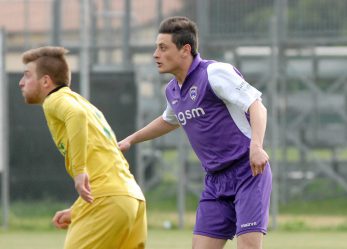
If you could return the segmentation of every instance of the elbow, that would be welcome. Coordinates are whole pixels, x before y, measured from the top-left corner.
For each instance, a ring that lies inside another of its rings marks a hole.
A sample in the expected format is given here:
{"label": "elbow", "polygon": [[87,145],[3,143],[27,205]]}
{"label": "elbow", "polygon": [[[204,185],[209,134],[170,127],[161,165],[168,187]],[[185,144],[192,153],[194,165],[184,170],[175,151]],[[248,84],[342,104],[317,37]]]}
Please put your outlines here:
{"label": "elbow", "polygon": [[262,103],[262,108],[264,113],[267,114],[267,109]]}
{"label": "elbow", "polygon": [[265,114],[267,114],[267,109],[260,100],[258,100],[255,102],[259,108],[259,110],[263,112]]}
{"label": "elbow", "polygon": [[256,100],[249,108],[248,112],[250,113],[252,112],[265,113],[263,114],[267,115],[267,109],[260,100]]}

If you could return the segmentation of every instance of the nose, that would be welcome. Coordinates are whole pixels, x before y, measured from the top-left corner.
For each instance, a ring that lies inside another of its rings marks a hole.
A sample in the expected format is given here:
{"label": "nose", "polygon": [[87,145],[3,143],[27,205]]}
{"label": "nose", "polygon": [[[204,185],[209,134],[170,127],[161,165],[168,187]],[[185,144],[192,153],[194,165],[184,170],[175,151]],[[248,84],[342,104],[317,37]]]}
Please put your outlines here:
{"label": "nose", "polygon": [[23,77],[22,77],[19,82],[19,87],[23,87],[24,85],[24,81]]}
{"label": "nose", "polygon": [[155,59],[159,57],[158,54],[158,49],[155,49],[155,50],[153,54],[153,58],[155,58]]}

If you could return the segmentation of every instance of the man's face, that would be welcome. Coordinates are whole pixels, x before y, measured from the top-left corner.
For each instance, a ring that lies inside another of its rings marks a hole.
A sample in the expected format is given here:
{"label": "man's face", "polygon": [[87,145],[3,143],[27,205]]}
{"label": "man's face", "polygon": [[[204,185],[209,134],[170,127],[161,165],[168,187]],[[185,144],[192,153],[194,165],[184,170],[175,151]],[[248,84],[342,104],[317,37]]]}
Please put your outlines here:
{"label": "man's face", "polygon": [[180,69],[181,61],[182,59],[181,54],[182,52],[176,46],[172,41],[172,35],[170,34],[158,34],[156,42],[156,49],[153,55],[159,71],[161,73],[167,73],[176,74]]}
{"label": "man's face", "polygon": [[20,81],[19,84],[22,94],[26,103],[31,104],[37,104],[41,103],[42,99],[41,97],[42,95],[41,79],[38,79],[36,71],[36,64],[33,62],[31,62],[27,64],[26,63],[23,76]]}

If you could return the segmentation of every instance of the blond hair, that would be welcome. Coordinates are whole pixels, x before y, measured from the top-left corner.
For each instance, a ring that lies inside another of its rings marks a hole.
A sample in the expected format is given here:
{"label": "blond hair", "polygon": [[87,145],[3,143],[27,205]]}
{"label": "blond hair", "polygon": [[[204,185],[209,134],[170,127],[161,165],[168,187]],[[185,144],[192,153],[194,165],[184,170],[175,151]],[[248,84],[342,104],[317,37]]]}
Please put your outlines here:
{"label": "blond hair", "polygon": [[70,85],[70,70],[67,62],[65,56],[69,51],[62,47],[44,46],[46,47],[35,48],[37,49],[31,49],[27,51],[22,54],[22,63],[27,64],[33,62],[36,64],[36,72],[39,78],[45,75],[48,75],[56,85]]}

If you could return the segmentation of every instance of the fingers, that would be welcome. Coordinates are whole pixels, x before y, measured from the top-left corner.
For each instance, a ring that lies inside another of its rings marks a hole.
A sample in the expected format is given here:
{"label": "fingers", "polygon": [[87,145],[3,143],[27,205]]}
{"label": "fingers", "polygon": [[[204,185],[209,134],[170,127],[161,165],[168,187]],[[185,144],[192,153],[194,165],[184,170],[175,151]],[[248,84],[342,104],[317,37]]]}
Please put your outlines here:
{"label": "fingers", "polygon": [[57,212],[54,216],[52,220],[52,224],[53,223],[55,227],[60,228],[59,225],[60,227],[59,220],[59,216],[61,215],[60,212]]}
{"label": "fingers", "polygon": [[128,141],[131,141],[127,138],[124,139],[118,143],[118,145],[119,149],[123,152],[125,152],[129,150],[131,146],[131,143]]}
{"label": "fingers", "polygon": [[254,162],[252,163],[251,161],[251,165],[252,175],[254,176],[258,176],[256,175],[262,174],[265,169],[266,165],[268,161],[269,160],[264,160],[259,163],[254,163]]}
{"label": "fingers", "polygon": [[92,203],[93,202],[93,198],[90,191],[90,187],[89,186],[85,186],[79,187],[77,186],[76,188],[78,192],[82,199],[89,203]]}
{"label": "fingers", "polygon": [[70,223],[71,223],[71,219],[70,210],[62,210],[64,211],[60,211],[55,214],[52,220],[53,225],[57,228],[62,229],[67,229]]}
{"label": "fingers", "polygon": [[93,197],[92,197],[90,185],[89,180],[87,177],[85,180],[84,187],[85,187],[83,192],[83,196],[82,197],[86,202],[91,203],[93,202]]}
{"label": "fingers", "polygon": [[265,166],[265,165],[263,166],[259,166],[261,167],[255,166],[253,166],[251,167],[252,171],[252,175],[255,176],[256,176],[263,173]]}
{"label": "fingers", "polygon": [[129,150],[131,146],[131,144],[125,140],[123,140],[118,143],[119,149],[123,152],[125,152]]}
{"label": "fingers", "polygon": [[252,176],[257,176],[257,175],[261,173],[259,172],[257,167],[255,166],[251,166],[252,172]]}
{"label": "fingers", "polygon": [[250,154],[250,163],[253,177],[263,173],[264,170],[268,161],[269,161],[269,157],[267,153],[262,149],[255,149],[257,150],[253,150]]}
{"label": "fingers", "polygon": [[92,203],[93,201],[93,197],[92,197],[90,185],[88,175],[85,173],[77,175],[74,179],[75,183],[75,187],[77,191],[82,199],[89,203]]}

